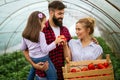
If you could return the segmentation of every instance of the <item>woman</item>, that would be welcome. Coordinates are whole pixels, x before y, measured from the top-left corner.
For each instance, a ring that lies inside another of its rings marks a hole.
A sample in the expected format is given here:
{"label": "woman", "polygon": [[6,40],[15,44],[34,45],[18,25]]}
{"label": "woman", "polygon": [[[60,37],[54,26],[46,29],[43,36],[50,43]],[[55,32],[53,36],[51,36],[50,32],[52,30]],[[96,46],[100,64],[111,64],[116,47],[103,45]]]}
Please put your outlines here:
{"label": "woman", "polygon": [[101,46],[96,44],[96,43],[93,42],[92,37],[91,37],[94,31],[94,26],[95,22],[93,18],[82,18],[84,19],[80,19],[76,24],[76,33],[78,38],[77,40],[73,39],[70,40],[68,44],[69,46],[68,48],[67,44],[64,44],[64,55],[65,57],[69,57],[70,60],[74,61],[89,60],[101,59],[102,57],[102,55],[103,51]]}

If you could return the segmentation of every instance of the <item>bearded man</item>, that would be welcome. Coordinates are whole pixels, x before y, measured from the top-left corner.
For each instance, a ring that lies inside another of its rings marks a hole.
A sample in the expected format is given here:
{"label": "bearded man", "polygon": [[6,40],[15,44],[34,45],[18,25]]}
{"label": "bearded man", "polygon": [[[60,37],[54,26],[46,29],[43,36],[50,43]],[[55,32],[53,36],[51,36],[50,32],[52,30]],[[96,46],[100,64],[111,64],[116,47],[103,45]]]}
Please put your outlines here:
{"label": "bearded man", "polygon": [[[52,43],[56,38],[57,37],[60,35],[64,35],[66,38],[68,42],[71,38],[70,34],[67,28],[64,26],[63,25],[64,11],[65,13],[64,9],[67,7],[60,1],[54,1],[50,3],[49,3],[48,7],[49,11],[49,19],[46,23],[46,26],[43,30],[43,31],[45,34],[46,39],[47,43],[48,44]],[[63,77],[62,72],[62,68],[64,65],[64,59],[63,46],[61,45],[57,45],[56,49],[53,50],[49,52],[49,56],[53,63],[56,69],[58,77],[58,80],[64,80]],[[38,73],[39,77],[42,77],[43,75],[44,74],[39,71],[37,71],[37,75]]]}

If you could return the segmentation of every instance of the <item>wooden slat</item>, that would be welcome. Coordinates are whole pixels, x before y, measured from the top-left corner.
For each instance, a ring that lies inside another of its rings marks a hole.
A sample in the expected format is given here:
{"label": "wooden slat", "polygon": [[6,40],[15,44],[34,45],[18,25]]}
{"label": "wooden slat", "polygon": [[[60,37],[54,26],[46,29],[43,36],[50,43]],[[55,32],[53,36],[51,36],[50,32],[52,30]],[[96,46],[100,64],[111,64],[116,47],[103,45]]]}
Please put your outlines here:
{"label": "wooden slat", "polygon": [[68,73],[67,69],[67,65],[65,65],[64,70],[65,68],[65,73]]}
{"label": "wooden slat", "polygon": [[70,64],[68,64],[70,63],[66,64],[67,70],[67,72],[70,72]]}
{"label": "wooden slat", "polygon": [[[76,78],[72,80],[114,80],[114,76],[112,75],[108,76],[104,76],[92,77],[80,78]],[[67,80],[71,80],[69,79],[64,79]]]}
{"label": "wooden slat", "polygon": [[72,73],[73,72],[67,73],[63,73],[65,79],[66,78],[72,78],[80,76],[88,76],[97,75],[108,74],[112,74],[113,76],[113,69],[111,68],[107,69],[102,69],[94,70],[84,71]]}
{"label": "wooden slat", "polygon": [[[67,64],[65,64],[65,67],[62,67],[63,72],[64,80],[71,80],[71,79],[68,78],[72,78],[72,80],[109,80],[114,80],[114,76],[113,67],[110,59],[110,55],[108,55],[110,54],[106,55],[106,59],[94,60],[90,60],[75,62],[69,61],[68,57],[67,59],[66,57]],[[75,72],[74,73],[70,72],[70,68],[77,67],[83,67],[85,65],[86,66],[91,63],[95,64],[102,63],[106,62],[106,60],[109,64],[109,67],[106,69],[91,70],[87,71]],[[87,76],[83,78],[75,78],[80,76]],[[108,74],[110,75],[103,76],[103,74]],[[93,77],[90,77],[91,76]]]}
{"label": "wooden slat", "polygon": [[[106,59],[101,59],[103,60],[92,60],[80,61],[76,62],[78,61],[75,62],[71,61],[70,63],[70,67],[71,66],[84,65],[87,65],[91,63],[95,64],[102,63],[106,62]],[[111,60],[109,60],[109,63],[111,63]]]}

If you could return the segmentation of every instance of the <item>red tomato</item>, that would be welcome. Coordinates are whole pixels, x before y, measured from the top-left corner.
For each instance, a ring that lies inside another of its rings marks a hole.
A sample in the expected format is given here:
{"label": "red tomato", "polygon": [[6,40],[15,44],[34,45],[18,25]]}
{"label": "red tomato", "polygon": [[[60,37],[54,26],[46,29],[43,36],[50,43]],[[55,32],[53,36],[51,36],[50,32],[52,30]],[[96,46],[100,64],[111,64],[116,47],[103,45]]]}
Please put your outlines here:
{"label": "red tomato", "polygon": [[57,37],[60,38],[60,36]]}
{"label": "red tomato", "polygon": [[103,64],[101,63],[100,63],[97,65],[99,69],[104,69],[105,68]]}
{"label": "red tomato", "polygon": [[71,72],[76,72],[76,69],[71,69]]}
{"label": "red tomato", "polygon": [[66,41],[67,40],[65,36],[64,35],[61,35],[57,37],[60,38],[61,38]]}
{"label": "red tomato", "polygon": [[108,62],[104,62],[103,66],[104,65],[106,68],[110,65],[109,64]]}
{"label": "red tomato", "polygon": [[94,64],[92,63],[91,62],[88,66],[89,71],[90,70],[94,70],[95,68]]}
{"label": "red tomato", "polygon": [[67,39],[65,38],[61,38],[65,41],[67,41]]}
{"label": "red tomato", "polygon": [[89,69],[85,67],[80,70],[82,71],[87,71]]}

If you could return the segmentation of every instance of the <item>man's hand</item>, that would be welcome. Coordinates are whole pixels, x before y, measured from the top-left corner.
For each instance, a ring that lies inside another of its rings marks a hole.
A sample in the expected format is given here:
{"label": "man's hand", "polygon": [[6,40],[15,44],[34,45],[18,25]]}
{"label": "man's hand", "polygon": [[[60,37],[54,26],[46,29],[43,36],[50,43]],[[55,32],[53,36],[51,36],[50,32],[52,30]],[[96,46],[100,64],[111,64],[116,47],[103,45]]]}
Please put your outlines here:
{"label": "man's hand", "polygon": [[48,70],[49,66],[49,65],[48,61],[46,61],[43,66],[41,70],[44,71]]}
{"label": "man's hand", "polygon": [[96,44],[100,44],[99,43],[95,37],[92,37],[92,41],[96,43]]}
{"label": "man's hand", "polygon": [[45,71],[49,68],[49,64],[47,60],[46,62],[40,62],[36,64],[33,65],[34,68],[38,70]]}

